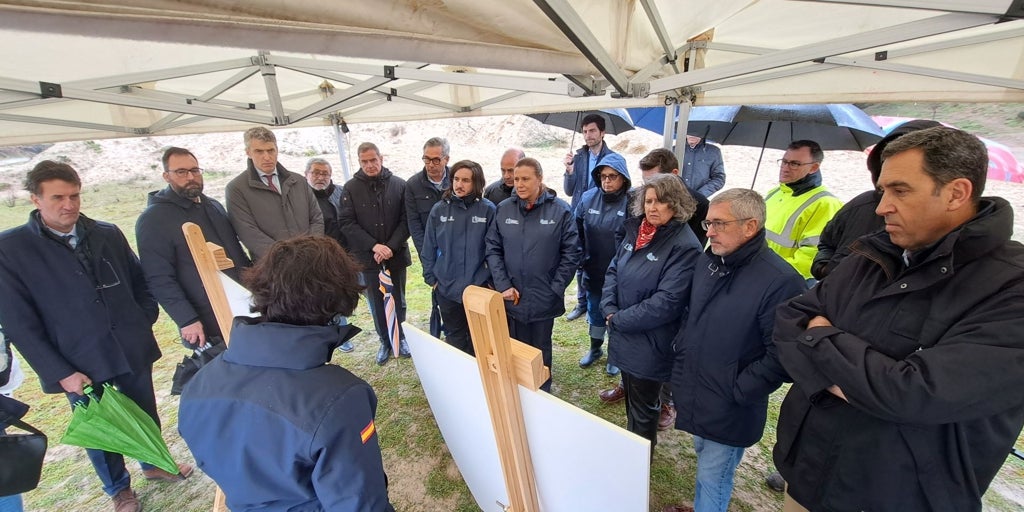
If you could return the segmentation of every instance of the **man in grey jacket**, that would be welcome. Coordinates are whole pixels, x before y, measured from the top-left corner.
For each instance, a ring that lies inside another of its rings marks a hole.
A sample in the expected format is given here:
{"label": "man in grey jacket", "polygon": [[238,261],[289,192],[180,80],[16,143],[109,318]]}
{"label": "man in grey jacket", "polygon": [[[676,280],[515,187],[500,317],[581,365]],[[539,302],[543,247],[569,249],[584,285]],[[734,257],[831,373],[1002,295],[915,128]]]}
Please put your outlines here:
{"label": "man in grey jacket", "polygon": [[302,235],[324,235],[323,215],[312,190],[307,184],[303,176],[286,170],[277,160],[278,150],[275,135],[268,129],[259,125],[246,131],[244,137],[247,159],[247,169],[227,184],[225,191],[228,216],[240,239],[249,250],[254,260],[259,259],[274,242]]}

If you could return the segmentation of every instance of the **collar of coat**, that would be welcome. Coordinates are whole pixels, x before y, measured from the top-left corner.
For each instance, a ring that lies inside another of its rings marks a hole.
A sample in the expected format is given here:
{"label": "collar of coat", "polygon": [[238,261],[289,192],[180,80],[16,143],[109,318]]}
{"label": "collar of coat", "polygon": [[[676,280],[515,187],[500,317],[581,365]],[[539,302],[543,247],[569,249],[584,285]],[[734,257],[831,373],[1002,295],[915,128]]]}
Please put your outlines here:
{"label": "collar of coat", "polygon": [[[30,212],[29,220],[27,224],[31,231],[38,236],[56,238],[46,226],[41,217],[39,210],[37,209]],[[98,222],[88,217],[84,214],[80,213],[76,226],[76,235],[80,243],[86,240],[89,234]]]}
{"label": "collar of coat", "polygon": [[366,174],[361,168],[357,171],[353,177],[362,181],[370,183],[377,182],[381,182],[389,179],[392,175],[391,171],[387,167],[382,167],[381,171],[377,176],[371,177]]}
{"label": "collar of coat", "polygon": [[[987,197],[980,200],[978,213],[967,222],[951,231],[934,244],[929,255],[916,262],[914,269],[937,260],[947,261],[951,270],[982,257],[1003,246],[1010,240],[1013,232],[1013,211],[1009,203],[1001,197]],[[852,251],[883,256],[884,260],[895,269],[902,267],[902,249],[894,244],[885,230],[857,239],[851,246]],[[898,271],[892,270],[892,275],[897,275]]]}
{"label": "collar of coat", "polygon": [[262,321],[258,318],[236,317],[232,332],[231,343],[223,356],[226,362],[250,366],[300,370],[315,368],[323,365],[330,361],[334,350],[344,342],[362,331],[358,327],[349,325],[302,326]]}
{"label": "collar of coat", "polygon": [[[247,168],[250,178],[250,183],[258,183],[266,187],[266,183],[263,178],[264,173],[255,168],[253,161],[251,159],[247,159]],[[275,173],[278,175],[278,180],[282,188],[285,186],[286,181],[297,175],[289,171],[279,162],[276,165]],[[304,177],[300,178],[305,181]]]}
{"label": "collar of coat", "polygon": [[813,189],[819,187],[822,183],[821,171],[819,170],[791,183],[780,184],[783,189],[787,188],[792,191],[792,195],[796,197],[808,192]]}
{"label": "collar of coat", "polygon": [[704,253],[718,266],[724,271],[730,271],[746,264],[752,260],[761,250],[768,250],[766,239],[765,229],[761,228],[753,237],[742,245],[736,250],[725,256],[719,256],[714,254],[709,246]]}
{"label": "collar of coat", "polygon": [[169,185],[163,189],[156,191],[150,193],[147,204],[151,205],[159,203],[168,203],[173,204],[183,209],[188,209],[198,204],[205,204],[210,199],[203,194],[200,195],[201,201],[197,203],[191,199],[182,196],[176,192]]}

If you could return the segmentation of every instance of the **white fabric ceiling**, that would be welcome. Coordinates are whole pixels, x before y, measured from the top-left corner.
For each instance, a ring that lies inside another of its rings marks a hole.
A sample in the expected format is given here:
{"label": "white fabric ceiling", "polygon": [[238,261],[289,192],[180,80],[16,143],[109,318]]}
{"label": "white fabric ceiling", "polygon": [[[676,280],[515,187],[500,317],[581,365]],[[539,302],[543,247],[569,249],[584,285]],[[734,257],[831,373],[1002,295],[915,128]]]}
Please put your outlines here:
{"label": "white fabric ceiling", "polygon": [[[253,123],[281,126],[330,124],[331,115],[350,123],[652,105],[679,100],[699,104],[925,101],[1024,102],[1024,0],[855,0],[837,1],[759,0],[306,0],[298,3],[275,0],[103,0],[83,1],[0,1],[0,45],[6,49],[0,63],[0,146],[49,141],[244,129]],[[327,80],[334,92],[318,88]]]}

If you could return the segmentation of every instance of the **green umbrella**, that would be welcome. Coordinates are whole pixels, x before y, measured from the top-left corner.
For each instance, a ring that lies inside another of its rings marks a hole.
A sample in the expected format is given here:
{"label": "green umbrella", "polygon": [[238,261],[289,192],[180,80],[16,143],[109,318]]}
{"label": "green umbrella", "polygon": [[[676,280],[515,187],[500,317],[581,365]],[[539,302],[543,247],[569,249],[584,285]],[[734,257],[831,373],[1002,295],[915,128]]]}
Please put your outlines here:
{"label": "green umbrella", "polygon": [[85,394],[91,398],[88,402],[76,404],[71,421],[61,441],[64,444],[119,453],[153,465],[173,474],[179,474],[180,472],[154,420],[129,398],[108,383],[104,385],[102,395],[97,397],[90,385],[85,388]]}

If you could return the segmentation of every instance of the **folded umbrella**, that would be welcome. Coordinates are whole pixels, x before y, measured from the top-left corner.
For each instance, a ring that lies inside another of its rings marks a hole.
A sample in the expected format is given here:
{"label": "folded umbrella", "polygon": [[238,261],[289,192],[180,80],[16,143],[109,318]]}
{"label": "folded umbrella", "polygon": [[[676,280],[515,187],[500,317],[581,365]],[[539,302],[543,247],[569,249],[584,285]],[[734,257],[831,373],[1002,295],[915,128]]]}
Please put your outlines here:
{"label": "folded umbrella", "polygon": [[104,384],[101,394],[96,394],[90,385],[84,390],[90,400],[76,405],[74,409],[72,419],[61,441],[64,444],[117,453],[151,464],[173,474],[180,473],[155,421],[133,401],[109,384]]}
{"label": "folded umbrella", "polygon": [[399,357],[400,351],[400,336],[395,299],[393,295],[393,280],[387,268],[383,267],[379,274],[379,288],[383,296],[383,300],[386,320],[392,351],[393,357]]}

